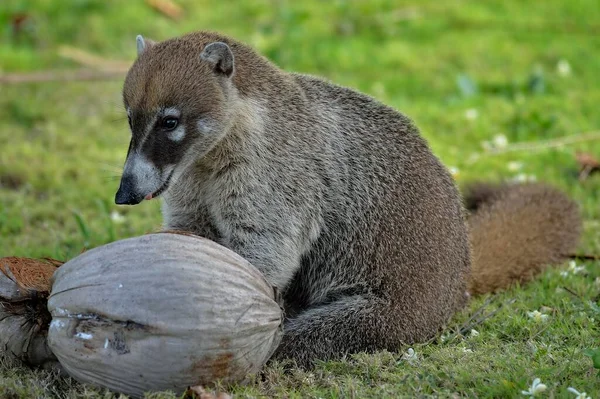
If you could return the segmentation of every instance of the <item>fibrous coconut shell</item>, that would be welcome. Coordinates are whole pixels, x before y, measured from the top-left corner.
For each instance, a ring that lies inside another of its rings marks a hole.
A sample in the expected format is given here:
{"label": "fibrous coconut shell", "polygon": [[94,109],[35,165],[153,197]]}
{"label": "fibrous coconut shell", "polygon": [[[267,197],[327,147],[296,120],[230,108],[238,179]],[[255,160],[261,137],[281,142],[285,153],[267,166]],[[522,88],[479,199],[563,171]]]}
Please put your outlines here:
{"label": "fibrous coconut shell", "polygon": [[119,241],[90,250],[66,263],[56,272],[48,305],[52,318],[49,334],[50,346],[64,368],[76,379],[139,397],[146,391],[171,390],[182,394],[189,386],[210,384],[216,381],[237,382],[260,370],[281,340],[283,315],[273,289],[258,270],[239,255],[207,239],[181,234],[164,233],[147,235]]}
{"label": "fibrous coconut shell", "polygon": [[0,258],[0,354],[5,358],[20,361],[28,365],[54,368],[58,368],[58,362],[47,345],[46,339],[51,316],[46,307],[47,300],[51,287],[51,279],[54,272],[61,263],[60,261],[13,257]]}

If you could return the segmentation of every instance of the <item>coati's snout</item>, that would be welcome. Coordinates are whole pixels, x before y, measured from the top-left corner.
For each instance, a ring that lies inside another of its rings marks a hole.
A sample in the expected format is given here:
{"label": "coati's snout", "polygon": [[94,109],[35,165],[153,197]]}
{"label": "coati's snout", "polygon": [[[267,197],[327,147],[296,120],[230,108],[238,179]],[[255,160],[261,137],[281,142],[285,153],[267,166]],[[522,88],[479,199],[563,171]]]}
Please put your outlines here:
{"label": "coati's snout", "polygon": [[230,109],[236,95],[232,82],[234,71],[234,57],[230,47],[224,42],[207,43],[200,52],[196,43],[183,44],[174,49],[167,42],[155,43],[138,36],[137,41],[138,58],[128,73],[123,90],[123,98],[132,135],[122,178],[114,200],[118,204],[136,205],[145,199],[152,199],[169,189],[175,170],[181,171],[210,151],[225,135],[231,119]]}
{"label": "coati's snout", "polygon": [[150,200],[157,197],[169,188],[175,167],[174,165],[157,165],[141,153],[129,151],[125,165],[119,188],[115,196],[115,203],[121,205],[134,205],[139,204],[143,199]]}
{"label": "coati's snout", "polygon": [[136,195],[134,188],[134,177],[130,175],[122,176],[119,188],[115,196],[115,203],[119,205],[135,205],[141,202],[144,197],[140,195]]}

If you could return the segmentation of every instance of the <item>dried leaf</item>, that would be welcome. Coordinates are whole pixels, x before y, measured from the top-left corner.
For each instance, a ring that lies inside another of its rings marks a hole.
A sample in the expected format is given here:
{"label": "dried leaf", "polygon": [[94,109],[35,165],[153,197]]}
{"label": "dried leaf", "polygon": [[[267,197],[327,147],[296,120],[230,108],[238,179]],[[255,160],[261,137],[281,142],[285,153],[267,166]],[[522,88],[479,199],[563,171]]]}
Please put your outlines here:
{"label": "dried leaf", "polygon": [[20,35],[26,23],[30,20],[30,16],[28,14],[24,13],[18,13],[11,16],[10,21],[13,33],[16,36]]}
{"label": "dried leaf", "polygon": [[578,163],[580,167],[579,175],[579,179],[583,181],[592,173],[600,171],[600,162],[592,155],[588,153],[581,152],[577,152],[575,156]]}
{"label": "dried leaf", "polygon": [[175,20],[179,19],[182,15],[183,9],[178,5],[170,0],[146,0],[146,3],[150,6],[164,15]]}

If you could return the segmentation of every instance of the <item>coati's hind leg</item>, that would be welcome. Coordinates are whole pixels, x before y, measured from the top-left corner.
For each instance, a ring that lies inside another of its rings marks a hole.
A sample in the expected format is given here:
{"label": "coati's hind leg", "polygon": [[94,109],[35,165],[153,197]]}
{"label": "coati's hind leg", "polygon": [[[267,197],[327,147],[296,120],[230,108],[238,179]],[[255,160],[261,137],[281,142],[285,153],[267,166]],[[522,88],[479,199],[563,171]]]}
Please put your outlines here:
{"label": "coati's hind leg", "polygon": [[287,321],[284,328],[284,338],[272,358],[276,360],[293,359],[300,368],[312,368],[314,360],[331,360],[338,359],[349,353],[366,352],[372,352],[385,349],[392,351],[399,349],[404,340],[413,340],[405,334],[401,317],[392,310],[390,303],[374,296],[366,295],[355,295],[342,298],[330,303],[309,309],[298,316]]}

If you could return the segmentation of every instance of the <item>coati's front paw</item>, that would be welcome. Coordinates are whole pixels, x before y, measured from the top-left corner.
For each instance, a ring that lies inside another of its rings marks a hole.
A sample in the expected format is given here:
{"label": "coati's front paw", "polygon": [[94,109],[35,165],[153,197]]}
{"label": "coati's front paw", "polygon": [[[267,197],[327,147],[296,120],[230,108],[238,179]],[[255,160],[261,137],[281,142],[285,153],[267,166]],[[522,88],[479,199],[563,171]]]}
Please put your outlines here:
{"label": "coati's front paw", "polygon": [[316,360],[329,360],[330,356],[329,351],[325,342],[319,342],[311,340],[310,337],[300,335],[284,327],[284,335],[279,345],[270,359],[269,362],[277,361],[285,369],[300,368],[306,370],[314,368]]}
{"label": "coati's front paw", "polygon": [[289,371],[296,368],[300,368],[306,370],[308,370],[314,367],[314,362],[309,360],[306,356],[300,349],[288,343],[284,337],[280,345],[269,360],[268,364],[273,364],[273,362],[277,362],[278,366],[282,367],[284,371]]}

